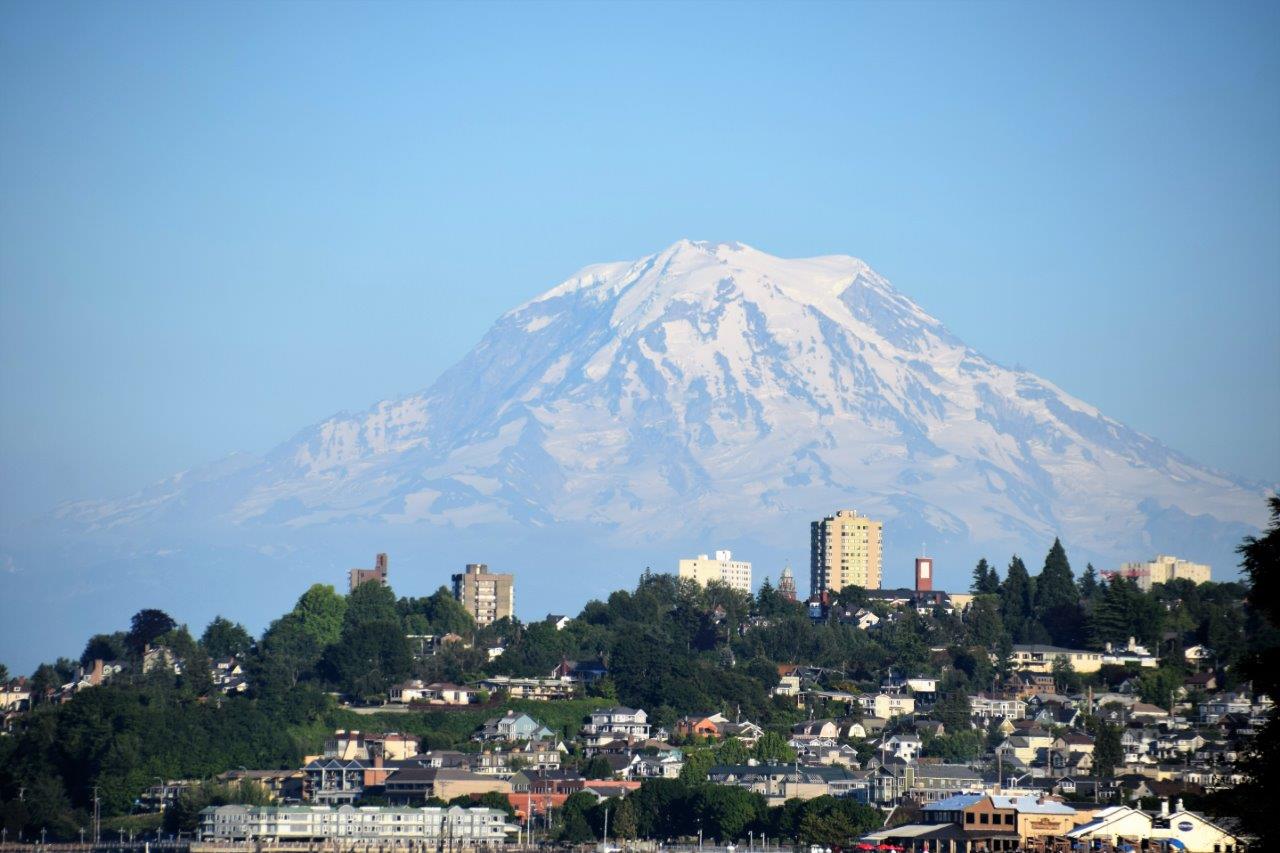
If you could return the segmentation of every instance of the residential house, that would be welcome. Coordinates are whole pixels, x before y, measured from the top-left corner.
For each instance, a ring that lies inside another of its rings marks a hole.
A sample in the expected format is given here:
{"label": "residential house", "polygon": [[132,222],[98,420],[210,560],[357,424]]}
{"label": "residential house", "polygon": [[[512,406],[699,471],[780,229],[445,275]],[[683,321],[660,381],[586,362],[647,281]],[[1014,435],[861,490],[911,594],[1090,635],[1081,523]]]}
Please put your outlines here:
{"label": "residential house", "polygon": [[882,754],[888,754],[906,761],[913,761],[919,757],[923,750],[923,742],[919,736],[912,734],[897,734],[882,742],[878,751]]}
{"label": "residential house", "polygon": [[720,765],[709,768],[708,779],[713,783],[739,786],[760,793],[770,805],[778,805],[790,798],[811,799],[821,796],[833,795],[832,786],[839,781],[850,779],[850,771],[838,766],[786,765],[771,764],[749,764],[745,765]]}
{"label": "residential house", "polygon": [[490,741],[512,742],[517,741],[542,740],[554,737],[554,733],[547,727],[526,713],[509,710],[502,716],[488,719],[472,739],[485,742]]}
{"label": "residential house", "polygon": [[583,739],[588,748],[599,747],[611,741],[622,741],[627,743],[648,738],[650,731],[647,714],[644,710],[618,706],[592,712],[582,730]]}
{"label": "residential house", "polygon": [[858,697],[858,701],[864,715],[887,719],[897,716],[908,715],[913,713],[915,709],[915,699],[909,695],[897,695],[881,692],[876,694],[869,694]]}
{"label": "residential house", "polygon": [[569,699],[579,696],[581,692],[580,683],[554,678],[522,678],[499,675],[480,680],[478,686],[493,693],[505,693],[508,697],[541,701],[547,701]]}
{"label": "residential house", "polygon": [[[1102,665],[1102,652],[1072,649],[1040,644],[1014,644],[1012,662],[1016,669],[1049,674],[1057,660],[1062,659],[1077,673],[1086,674],[1098,671]],[[992,652],[992,661],[995,662],[995,656]]]}
{"label": "residential house", "polygon": [[394,804],[407,804],[424,802],[433,797],[447,801],[463,795],[482,794],[491,792],[506,793],[512,790],[508,781],[495,775],[482,774],[460,769],[436,767],[408,766],[396,769],[386,778],[383,788],[385,796]]}
{"label": "residential house", "polygon": [[984,725],[990,721],[1003,719],[1014,720],[1023,719],[1025,706],[1021,700],[1013,697],[983,693],[977,693],[969,697],[970,703],[971,716]]}

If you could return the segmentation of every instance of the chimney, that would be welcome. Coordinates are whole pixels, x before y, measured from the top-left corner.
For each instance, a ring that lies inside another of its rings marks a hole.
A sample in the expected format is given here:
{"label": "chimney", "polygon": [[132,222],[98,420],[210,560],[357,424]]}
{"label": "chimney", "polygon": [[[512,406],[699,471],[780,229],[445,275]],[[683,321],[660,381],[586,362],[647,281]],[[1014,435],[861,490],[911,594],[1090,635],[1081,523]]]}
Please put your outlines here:
{"label": "chimney", "polygon": [[1179,798],[1176,803],[1176,811],[1180,813],[1184,811],[1184,806],[1182,798]]}
{"label": "chimney", "polygon": [[1161,800],[1161,817],[1169,817],[1169,800],[1165,798]]}
{"label": "chimney", "polygon": [[98,686],[102,684],[104,663],[103,659],[94,659],[93,668],[90,678],[90,684],[94,686]]}

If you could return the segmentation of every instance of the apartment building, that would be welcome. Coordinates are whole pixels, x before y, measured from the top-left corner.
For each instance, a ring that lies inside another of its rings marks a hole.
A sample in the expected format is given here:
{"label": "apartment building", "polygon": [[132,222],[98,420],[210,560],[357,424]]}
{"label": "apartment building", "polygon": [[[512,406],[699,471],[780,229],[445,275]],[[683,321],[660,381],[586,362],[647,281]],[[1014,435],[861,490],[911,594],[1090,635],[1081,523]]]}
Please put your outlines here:
{"label": "apartment building", "polygon": [[1209,565],[1195,563],[1168,555],[1157,555],[1153,560],[1142,562],[1133,562],[1125,563],[1116,571],[1103,572],[1104,577],[1110,578],[1121,577],[1135,581],[1141,590],[1149,592],[1154,584],[1170,582],[1176,579],[1186,579],[1197,585],[1211,580],[1211,569]]}
{"label": "apartment building", "polygon": [[387,553],[378,553],[375,558],[374,568],[370,569],[354,568],[349,571],[349,592],[353,591],[362,584],[371,582],[386,585],[388,576],[389,562]]}
{"label": "apartment building", "polygon": [[723,582],[733,588],[749,594],[752,590],[752,566],[750,562],[734,561],[730,550],[717,550],[712,559],[705,554],[699,555],[695,558],[678,560],[678,574],[680,578],[693,580],[704,587],[711,581]]}
{"label": "apartment building", "polygon": [[482,627],[504,618],[511,618],[514,614],[514,577],[510,574],[491,573],[486,564],[467,564],[463,573],[452,575],[453,595],[474,618],[478,626]]}
{"label": "apartment building", "polygon": [[840,510],[834,515],[811,523],[811,593],[816,594],[829,590],[839,591],[847,586],[854,585],[869,589],[880,589],[882,582],[883,558],[883,523],[859,514],[856,510]]}
{"label": "apartment building", "polygon": [[507,821],[507,812],[493,808],[429,807],[422,808],[295,806],[272,807],[226,805],[204,809],[200,814],[200,839],[206,841],[346,842],[350,844],[405,844],[415,841],[435,844],[445,842],[455,845],[500,845],[518,829]]}

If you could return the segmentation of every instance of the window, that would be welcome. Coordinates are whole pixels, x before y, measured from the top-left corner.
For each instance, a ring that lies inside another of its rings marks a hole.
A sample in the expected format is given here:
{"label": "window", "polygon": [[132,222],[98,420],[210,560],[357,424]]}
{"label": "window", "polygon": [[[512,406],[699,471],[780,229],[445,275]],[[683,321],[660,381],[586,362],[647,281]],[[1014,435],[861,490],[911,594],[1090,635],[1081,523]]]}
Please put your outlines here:
{"label": "window", "polygon": [[984,825],[989,823],[989,815],[986,813],[981,813],[979,823]]}
{"label": "window", "polygon": [[1014,821],[1014,813],[1006,813],[1004,823],[1008,825],[1013,825]]}
{"label": "window", "polygon": [[965,813],[965,824],[973,824],[975,821],[975,817],[974,813]]}

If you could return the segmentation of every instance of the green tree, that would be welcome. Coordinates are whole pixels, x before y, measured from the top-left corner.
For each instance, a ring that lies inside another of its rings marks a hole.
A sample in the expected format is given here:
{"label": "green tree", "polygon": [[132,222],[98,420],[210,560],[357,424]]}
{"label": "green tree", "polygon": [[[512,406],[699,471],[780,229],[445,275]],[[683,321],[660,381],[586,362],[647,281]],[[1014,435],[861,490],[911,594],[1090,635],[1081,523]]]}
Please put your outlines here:
{"label": "green tree", "polygon": [[971,586],[971,590],[975,595],[994,594],[1000,591],[1000,582],[997,571],[990,566],[985,558],[980,559],[973,572]]}
{"label": "green tree", "polygon": [[971,711],[970,702],[967,694],[960,690],[952,690],[944,695],[935,705],[931,712],[932,717],[942,723],[948,732],[953,733],[964,731],[971,728]]}
{"label": "green tree", "polygon": [[152,643],[158,637],[171,631],[176,625],[175,621],[165,612],[157,609],[144,609],[137,612],[131,619],[131,626],[126,638],[126,645],[135,656],[140,656],[146,646]]}
{"label": "green tree", "polygon": [[110,662],[122,659],[127,655],[128,651],[126,636],[122,631],[110,634],[95,634],[89,639],[80,658],[80,665],[87,667],[91,666],[96,659]]}
{"label": "green tree", "polygon": [[1162,667],[1143,673],[1139,680],[1139,693],[1142,701],[1158,706],[1171,711],[1175,702],[1177,693],[1183,684],[1184,674],[1178,669],[1171,667]]}
{"label": "green tree", "polygon": [[[331,585],[317,583],[311,586],[298,600],[292,612],[299,626],[313,641],[315,646],[322,649],[337,642],[340,637],[348,607],[348,600],[339,595]],[[357,588],[374,587],[385,589],[381,584],[367,583]]]}
{"label": "green tree", "polygon": [[1030,577],[1022,560],[1016,554],[1011,560],[1004,580],[1001,586],[1001,618],[1006,629],[1012,637],[1019,641],[1023,641],[1027,622],[1032,613],[1032,594]]}
{"label": "green tree", "polygon": [[290,613],[274,622],[264,634],[256,657],[250,666],[253,683],[260,693],[280,693],[289,690],[310,674],[319,661],[323,650],[313,633],[306,629],[297,615]]}
{"label": "green tree", "polygon": [[1115,768],[1123,763],[1124,756],[1120,729],[1103,721],[1099,726],[1095,742],[1093,757],[1093,767],[1095,775],[1106,778],[1111,776]]}
{"label": "green tree", "polygon": [[366,625],[382,622],[400,622],[400,617],[395,596],[390,588],[380,583],[364,583],[349,593],[346,599],[346,609],[342,625],[344,632]]}
{"label": "green tree", "polygon": [[[1247,536],[1237,551],[1243,556],[1241,565],[1249,582],[1247,601],[1254,617],[1251,633],[1252,649],[1243,669],[1252,678],[1255,691],[1275,697],[1280,694],[1280,668],[1274,664],[1280,657],[1280,497],[1273,495],[1268,500],[1270,524],[1261,537]],[[1256,850],[1280,849],[1280,829],[1269,806],[1280,783],[1280,706],[1272,706],[1265,721],[1237,764],[1237,768],[1245,777],[1244,783],[1219,794],[1214,806],[1217,813],[1238,818],[1244,830],[1257,837]]]}
{"label": "green tree", "polygon": [[1086,600],[1092,600],[1098,591],[1097,572],[1091,563],[1087,563],[1085,572],[1082,575],[1079,581],[1079,592],[1081,597]]}
{"label": "green tree", "polygon": [[[326,675],[338,685],[345,694],[366,698],[384,698],[392,684],[405,678],[410,674],[413,662],[411,651],[398,619],[359,624],[348,624],[338,642],[324,652],[323,667]],[[357,588],[356,593],[365,587],[380,587],[380,584],[367,583]]]}
{"label": "green tree", "polygon": [[590,779],[612,779],[614,774],[611,766],[607,760],[602,756],[597,755],[591,758],[580,770],[583,778]]}
{"label": "green tree", "polygon": [[252,648],[253,642],[252,638],[243,626],[219,615],[210,622],[201,636],[200,644],[208,656],[216,660],[222,660],[232,656],[245,654]]}
{"label": "green tree", "polygon": [[740,739],[731,737],[725,740],[716,750],[717,759],[720,764],[744,764],[750,759],[751,755]]}
{"label": "green tree", "polygon": [[763,734],[757,742],[755,749],[755,758],[762,763],[792,763],[796,757],[795,750],[787,744],[786,740],[780,733],[769,731]]}

